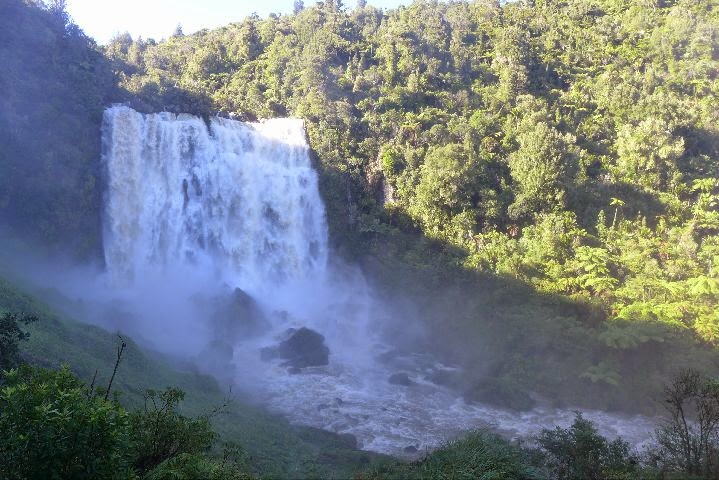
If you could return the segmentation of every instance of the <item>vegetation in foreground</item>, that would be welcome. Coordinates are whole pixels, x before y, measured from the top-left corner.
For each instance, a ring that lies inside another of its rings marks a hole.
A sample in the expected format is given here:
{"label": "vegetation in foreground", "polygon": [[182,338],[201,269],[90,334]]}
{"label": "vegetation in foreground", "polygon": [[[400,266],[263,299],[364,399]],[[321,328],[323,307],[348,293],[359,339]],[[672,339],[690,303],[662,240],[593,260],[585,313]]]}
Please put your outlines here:
{"label": "vegetation in foreground", "polygon": [[[88,386],[65,366],[55,371],[23,363],[18,344],[32,338],[21,326],[38,319],[6,312],[0,319],[0,336],[4,353],[0,369],[0,476],[14,480],[54,478],[63,479],[253,479],[259,466],[240,443],[226,442],[228,435],[218,435],[212,417],[225,414],[222,409],[248,408],[231,402],[197,416],[187,416],[179,410],[186,393],[172,386],[161,391],[145,389],[142,407],[128,408],[118,400],[123,396],[112,386],[127,344],[121,338],[113,373],[106,387],[99,386],[97,372]],[[719,450],[719,382],[690,369],[679,373],[663,392],[668,415],[656,432],[656,445],[639,458],[622,439],[607,440],[579,412],[570,428],[545,429],[526,446],[486,431],[474,432],[431,453],[418,462],[406,463],[373,456],[373,463],[352,462],[352,456],[344,453],[340,438],[327,438],[319,448],[320,455],[334,459],[333,471],[321,463],[289,473],[282,461],[296,462],[299,449],[289,452],[289,458],[275,460],[274,470],[264,470],[269,477],[288,476],[292,478],[423,479],[444,478],[595,480],[648,478],[665,479],[681,478],[712,479],[719,473],[716,455]],[[240,432],[243,445],[253,445],[247,432]],[[283,433],[276,426],[271,434]]]}

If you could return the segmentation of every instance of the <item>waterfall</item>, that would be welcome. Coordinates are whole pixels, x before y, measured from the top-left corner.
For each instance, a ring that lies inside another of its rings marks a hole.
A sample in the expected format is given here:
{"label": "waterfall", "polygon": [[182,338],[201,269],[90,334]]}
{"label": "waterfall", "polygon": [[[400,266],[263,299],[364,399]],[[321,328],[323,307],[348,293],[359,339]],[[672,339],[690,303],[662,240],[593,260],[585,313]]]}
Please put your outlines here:
{"label": "waterfall", "polygon": [[250,290],[323,274],[327,259],[327,230],[323,205],[318,190],[318,177],[311,165],[303,121],[296,119],[276,119],[255,124],[214,117],[208,123],[195,116],[169,113],[141,114],[125,106],[115,106],[105,110],[103,125],[103,160],[106,170],[104,226],[104,244],[107,269],[116,282],[130,283],[138,276],[164,271],[179,265],[209,269],[221,277]]}

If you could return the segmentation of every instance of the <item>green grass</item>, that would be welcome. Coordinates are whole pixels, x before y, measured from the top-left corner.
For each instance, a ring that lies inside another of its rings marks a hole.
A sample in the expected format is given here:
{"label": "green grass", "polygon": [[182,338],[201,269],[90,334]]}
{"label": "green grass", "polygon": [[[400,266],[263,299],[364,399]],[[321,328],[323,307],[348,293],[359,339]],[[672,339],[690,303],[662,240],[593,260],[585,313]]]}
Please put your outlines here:
{"label": "green grass", "polygon": [[[357,450],[344,437],[315,429],[290,425],[284,418],[269,413],[236,396],[229,403],[226,413],[215,418],[214,425],[223,440],[236,442],[246,450],[255,473],[263,477],[280,478],[349,478],[359,471],[371,467],[382,456]],[[118,341],[117,335],[97,327],[77,322],[55,311],[43,302],[19,289],[16,285],[0,276],[0,312],[9,311],[36,314],[40,320],[27,328],[31,335],[29,341],[22,345],[24,358],[31,364],[48,368],[56,368],[66,363],[75,374],[89,383],[97,370],[96,385],[106,386],[113,369]],[[141,405],[145,389],[162,389],[170,385],[186,391],[183,413],[193,415],[208,413],[225,402],[228,396],[213,378],[205,375],[177,370],[162,355],[141,349],[132,339],[125,337],[127,344],[112,390],[120,393],[121,402],[132,409]]]}

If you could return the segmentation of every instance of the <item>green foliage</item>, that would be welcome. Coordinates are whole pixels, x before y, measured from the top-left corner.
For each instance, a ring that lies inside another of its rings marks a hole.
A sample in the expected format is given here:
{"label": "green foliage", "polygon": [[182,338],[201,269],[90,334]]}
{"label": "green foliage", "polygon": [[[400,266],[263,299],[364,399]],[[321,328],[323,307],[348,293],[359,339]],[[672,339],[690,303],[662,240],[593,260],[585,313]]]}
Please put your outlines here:
{"label": "green foliage", "polygon": [[248,480],[252,478],[245,470],[232,463],[228,463],[226,459],[220,460],[212,459],[202,455],[195,455],[183,453],[165,461],[143,478],[148,480]]}
{"label": "green foliage", "polygon": [[0,111],[0,219],[4,226],[28,240],[84,258],[95,258],[100,251],[101,172],[99,127],[103,110],[115,88],[115,80],[108,62],[89,38],[75,25],[70,22],[61,2],[47,2],[20,0],[4,0],[0,5],[0,82],[3,92]]}
{"label": "green foliage", "polygon": [[520,125],[520,132],[517,136],[518,149],[509,155],[508,162],[512,179],[516,187],[516,198],[508,213],[513,218],[521,218],[536,212],[558,210],[564,208],[565,187],[571,163],[568,157],[573,140],[569,137],[561,135],[557,130],[543,122],[531,123],[524,119]]}
{"label": "green foliage", "polygon": [[181,390],[169,388],[162,392],[149,391],[145,393],[146,408],[129,413],[116,401],[108,401],[84,384],[65,367],[57,371],[25,366],[9,371],[0,392],[0,429],[3,433],[0,444],[0,474],[6,479],[104,479],[229,478],[250,479],[241,448],[227,448],[221,459],[207,455],[217,436],[207,417],[189,418],[178,413],[177,408],[184,395]]}
{"label": "green foliage", "polygon": [[20,326],[20,322],[27,324],[38,320],[36,316],[22,316],[9,312],[5,312],[0,318],[0,372],[15,368],[20,365],[21,361],[19,342],[26,341],[29,337],[29,333],[23,331]]}
{"label": "green foliage", "polygon": [[[71,239],[99,252],[99,149],[97,133],[101,109],[111,101],[124,101],[143,111],[167,110],[250,119],[274,116],[304,117],[326,205],[333,246],[344,255],[386,263],[392,270],[410,272],[409,286],[421,301],[440,287],[465,289],[453,302],[426,301],[444,304],[445,312],[430,314],[433,334],[451,336],[471,372],[481,363],[502,378],[513,378],[516,362],[491,342],[531,358],[525,386],[584,402],[605,401],[651,385],[674,364],[708,363],[719,338],[719,296],[714,293],[719,273],[719,162],[717,0],[646,2],[590,0],[506,2],[483,1],[419,2],[387,12],[368,5],[348,10],[333,2],[297,6],[293,15],[248,18],[224,27],[158,41],[119,35],[99,51],[58,11],[13,0],[0,6],[0,80],[8,92],[0,103],[0,212],[19,230],[32,224],[48,242]],[[504,303],[492,300],[503,287],[511,292]],[[540,295],[530,295],[521,284],[531,285]],[[494,306],[491,312],[475,298]]]}
{"label": "green foliage", "polygon": [[547,464],[551,473],[551,477],[560,480],[608,480],[633,479],[638,477],[638,459],[631,455],[629,445],[621,439],[609,441],[600,435],[592,423],[584,418],[581,413],[577,413],[573,423],[567,430],[557,426],[554,430],[544,429],[536,440],[547,456]]}
{"label": "green foliage", "polygon": [[537,462],[528,451],[493,434],[479,431],[470,434],[463,439],[452,442],[432,453],[422,460],[412,463],[386,463],[364,474],[359,478],[376,479],[430,479],[443,478],[497,480],[541,479],[546,478]]}
{"label": "green foliage", "polygon": [[199,454],[206,452],[211,447],[216,436],[207,417],[189,418],[182,415],[177,411],[178,404],[184,399],[184,392],[175,388],[169,388],[161,392],[149,390],[145,393],[145,408],[131,413],[129,420],[134,452],[133,456],[135,468],[142,474],[169,460],[183,454],[183,460],[178,462],[185,465]]}
{"label": "green foliage", "polygon": [[[511,275],[546,292],[598,303],[607,320],[660,322],[678,330],[689,328],[704,342],[717,339],[716,296],[703,295],[694,303],[698,284],[707,287],[716,277],[715,259],[703,260],[702,242],[717,237],[717,170],[711,166],[719,153],[719,134],[712,108],[718,93],[712,80],[719,68],[711,40],[716,34],[716,1],[699,8],[689,0],[654,5],[573,0],[569,2],[509,2],[501,6],[490,2],[421,2],[385,13],[368,6],[349,11],[324,5],[298,9],[294,15],[261,19],[254,17],[228,27],[157,44],[118,37],[105,49],[124,70],[119,83],[147,105],[172,109],[179,105],[165,97],[165,85],[178,85],[206,98],[214,109],[250,118],[272,115],[296,115],[307,119],[310,141],[318,159],[333,240],[351,254],[382,253],[391,244],[418,232],[454,247],[444,264],[447,273],[458,264],[469,269]],[[193,111],[205,114],[207,105]]]}
{"label": "green foliage", "polygon": [[675,186],[679,179],[677,162],[684,152],[684,142],[682,138],[675,138],[672,134],[668,124],[660,119],[650,117],[642,121],[635,127],[628,125],[621,128],[616,141],[618,157],[614,175],[621,181],[640,185],[646,188],[666,189],[670,186]]}
{"label": "green foliage", "polygon": [[673,470],[689,477],[702,478],[715,478],[719,472],[715,459],[716,452],[719,447],[717,436],[719,432],[719,382],[694,369],[686,369],[679,372],[664,389],[663,403],[668,413],[663,424],[657,430],[655,435],[657,443],[653,457],[663,470]]}
{"label": "green foliage", "polygon": [[[126,336],[127,346],[112,387],[128,413],[128,436],[152,447],[151,440],[157,438],[160,453],[174,450],[173,442],[186,450],[198,452],[209,436],[206,420],[210,421],[213,430],[219,437],[209,452],[187,453],[189,459],[204,457],[203,465],[209,465],[210,472],[228,472],[233,475],[238,471],[273,478],[304,478],[319,474],[325,477],[345,478],[382,456],[356,450],[355,446],[343,444],[339,436],[329,433],[318,435],[311,429],[292,426],[283,418],[270,414],[241,397],[228,400],[225,392],[213,379],[203,375],[177,371],[158,353],[142,349]],[[95,388],[107,386],[112,371],[117,335],[93,326],[79,323],[57,313],[0,277],[0,311],[23,311],[38,317],[40,321],[29,324],[25,329],[31,336],[19,345],[22,360],[50,369],[56,369],[63,364],[68,364],[76,376],[89,382],[95,376]],[[164,412],[155,412],[151,401],[147,404],[149,417],[144,416],[146,391],[153,389],[157,406],[166,405],[157,395],[167,396],[167,390],[156,390],[164,385],[175,385],[172,396],[177,397],[177,387],[186,393],[184,401],[172,403],[173,408]],[[135,454],[144,453],[134,442],[128,445],[128,466],[136,465]],[[234,442],[238,448],[221,448],[224,442]],[[148,418],[156,418],[160,419],[158,430]],[[186,462],[178,460],[178,470]],[[142,425],[148,426],[148,430],[140,431]],[[226,408],[216,409],[226,404]]]}
{"label": "green foliage", "polygon": [[24,366],[6,373],[5,382],[0,390],[0,429],[3,433],[0,437],[0,476],[9,480],[40,479],[129,479],[134,477],[127,454],[131,443],[128,426],[128,414],[118,403],[106,401],[90,394],[87,387],[65,368],[58,371],[51,371]]}

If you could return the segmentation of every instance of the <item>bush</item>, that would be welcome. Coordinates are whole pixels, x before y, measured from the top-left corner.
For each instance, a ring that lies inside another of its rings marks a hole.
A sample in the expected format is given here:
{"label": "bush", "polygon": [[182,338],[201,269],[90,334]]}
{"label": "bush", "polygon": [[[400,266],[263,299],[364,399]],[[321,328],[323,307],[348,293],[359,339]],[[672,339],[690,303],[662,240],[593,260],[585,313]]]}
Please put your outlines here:
{"label": "bush", "polygon": [[[184,398],[184,392],[174,388],[169,388],[162,392],[148,390],[145,395],[145,409],[130,414],[130,429],[133,440],[133,450],[134,464],[137,470],[143,474],[172,458],[184,454],[186,459],[178,464],[174,463],[170,464],[175,466],[183,464],[194,455],[205,452],[210,449],[216,437],[207,417],[191,418],[180,415],[177,411],[177,406]],[[165,466],[164,471],[171,467]]]}
{"label": "bush", "polygon": [[177,408],[185,393],[171,387],[162,392],[147,391],[145,409],[129,413],[116,401],[109,401],[91,390],[65,367],[57,372],[25,365],[6,373],[5,383],[0,391],[0,475],[3,480],[30,480],[137,479],[240,479],[249,478],[241,447],[226,448],[223,457],[208,455],[217,437],[210,424],[208,416],[192,418],[179,415]]}
{"label": "bush", "polygon": [[129,424],[128,414],[118,403],[91,396],[87,387],[65,367],[58,372],[23,366],[18,369],[8,371],[0,393],[0,477],[8,480],[47,479],[128,479],[134,477],[127,454],[130,447]]}
{"label": "bush", "polygon": [[22,323],[28,324],[37,320],[35,316],[20,316],[16,314],[7,312],[0,317],[0,371],[17,367],[21,362],[20,350],[18,345],[20,341],[26,341],[29,337],[29,333],[22,331],[19,324]]}
{"label": "bush", "polygon": [[477,431],[460,440],[453,442],[429,455],[423,460],[409,464],[401,463],[386,464],[376,468],[361,478],[375,479],[429,479],[442,478],[465,479],[500,480],[525,480],[546,478],[539,467],[538,459],[532,457],[531,452],[494,434]]}
{"label": "bush", "polygon": [[568,429],[557,427],[553,430],[546,429],[542,431],[537,440],[538,444],[547,455],[546,464],[554,478],[558,480],[608,480],[631,479],[636,478],[638,471],[638,461],[630,452],[629,444],[621,439],[609,441],[598,433],[592,422],[583,418],[582,414],[577,412],[574,422]]}

